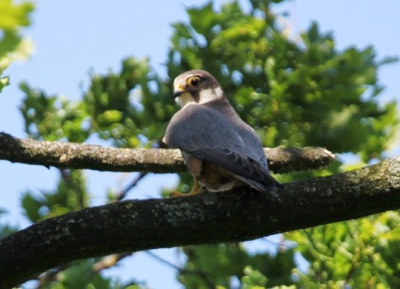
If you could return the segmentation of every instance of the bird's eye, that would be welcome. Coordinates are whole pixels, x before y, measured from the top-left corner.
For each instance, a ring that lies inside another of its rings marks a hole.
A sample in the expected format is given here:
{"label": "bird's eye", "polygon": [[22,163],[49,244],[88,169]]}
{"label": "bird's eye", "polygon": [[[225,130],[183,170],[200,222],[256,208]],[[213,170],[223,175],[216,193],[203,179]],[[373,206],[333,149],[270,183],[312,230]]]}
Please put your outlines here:
{"label": "bird's eye", "polygon": [[190,77],[187,82],[190,85],[195,87],[199,85],[200,83],[200,78],[196,76],[192,77]]}

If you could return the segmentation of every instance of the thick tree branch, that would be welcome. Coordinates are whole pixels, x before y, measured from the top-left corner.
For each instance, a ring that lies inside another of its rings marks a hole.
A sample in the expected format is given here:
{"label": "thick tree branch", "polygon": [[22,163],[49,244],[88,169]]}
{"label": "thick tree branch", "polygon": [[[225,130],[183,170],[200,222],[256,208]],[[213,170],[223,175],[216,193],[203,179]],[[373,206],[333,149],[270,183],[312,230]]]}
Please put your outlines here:
{"label": "thick tree branch", "polygon": [[327,177],[310,179],[287,184],[276,192],[277,196],[261,193],[245,188],[223,193],[208,193],[192,197],[127,201],[86,209],[46,220],[18,232],[0,241],[0,288],[7,288],[18,284],[47,269],[73,260],[110,254],[184,245],[223,242],[234,242],[253,239],[281,232],[356,218],[400,207],[400,156],[362,169]]}
{"label": "thick tree branch", "polygon": [[[0,159],[21,163],[75,169],[89,169],[103,171],[127,172],[134,171],[162,173],[179,172],[187,171],[179,150],[173,149],[127,149],[107,148],[95,145],[29,140],[22,140],[5,133],[0,133]],[[277,173],[285,173],[283,172],[317,169],[328,165],[334,160],[334,154],[323,148],[319,148],[309,147],[307,148],[290,148],[286,149],[280,148],[265,149],[271,170]]]}

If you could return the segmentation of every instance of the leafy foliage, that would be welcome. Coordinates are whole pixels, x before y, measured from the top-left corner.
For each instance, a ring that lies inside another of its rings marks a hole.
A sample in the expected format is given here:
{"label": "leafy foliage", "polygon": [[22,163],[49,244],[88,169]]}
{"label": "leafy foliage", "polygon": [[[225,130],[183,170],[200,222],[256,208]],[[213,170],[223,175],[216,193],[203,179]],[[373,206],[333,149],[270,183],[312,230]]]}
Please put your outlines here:
{"label": "leafy foliage", "polygon": [[[11,0],[0,0],[0,92],[8,85],[10,80],[8,76],[4,76],[3,74],[7,67],[16,59],[23,59],[27,57],[31,48],[29,42],[23,40],[20,35],[20,27],[27,26],[30,24],[29,17],[33,9],[33,4],[26,2],[22,2],[18,4],[13,3]],[[4,237],[16,231],[18,229],[11,226],[0,224],[0,238]],[[6,210],[0,208],[0,216],[6,215]]]}
{"label": "leafy foliage", "polygon": [[61,215],[77,210],[82,209],[88,206],[88,193],[86,189],[86,182],[81,170],[65,170],[61,172],[61,178],[57,187],[54,192],[41,192],[40,197],[35,196],[34,192],[27,191],[22,198],[22,205],[29,220],[34,223],[44,219]]}
{"label": "leafy foliage", "polygon": [[249,254],[241,244],[221,244],[217,245],[204,245],[195,247],[191,246],[182,249],[188,258],[185,269],[188,274],[179,276],[179,281],[183,283],[186,288],[207,288],[221,286],[225,288],[230,288],[233,276],[240,280],[250,288],[254,286],[264,286],[268,285],[268,287],[291,283],[291,272],[296,266],[293,258],[294,250],[281,250],[274,256],[267,254],[257,254],[253,256]]}
{"label": "leafy foliage", "polygon": [[[172,79],[183,71],[202,68],[209,71],[218,79],[229,99],[243,119],[257,130],[265,146],[324,146],[334,152],[349,152],[359,155],[364,165],[372,159],[380,159],[393,142],[399,125],[397,104],[393,102],[382,105],[378,103],[378,97],[383,88],[377,81],[377,70],[395,59],[389,58],[378,61],[373,47],[362,49],[351,47],[339,52],[331,34],[321,32],[315,22],[301,36],[301,41],[297,42],[288,37],[269,6],[283,1],[251,0],[252,10],[246,13],[236,1],[226,3],[217,13],[211,2],[201,7],[188,9],[189,23],[181,22],[173,24],[173,33],[166,63],[169,79],[164,80],[150,67],[147,59],[125,58],[118,72],[109,71],[105,74],[92,73],[90,86],[79,101],[72,102],[57,95],[50,95],[23,82],[20,87],[25,96],[20,108],[25,121],[25,129],[29,137],[40,140],[83,142],[94,136],[107,141],[117,147],[162,147],[162,139],[166,126],[176,109],[171,96]],[[242,244],[227,244],[182,247],[187,260],[177,279],[187,288],[233,288],[233,279],[242,288],[341,288],[349,284],[352,288],[395,288],[400,286],[398,265],[399,251],[399,215],[395,211],[350,222],[333,224],[284,234],[274,256],[268,253],[249,254]],[[22,206],[28,219],[33,222],[87,207],[90,201],[85,178],[82,171],[60,171],[59,186],[50,192],[26,192],[22,199]],[[114,282],[93,271],[93,260],[87,260],[45,274],[49,279],[43,288],[71,288],[72,284],[81,288],[122,288],[121,284]],[[20,39],[16,27],[29,24],[27,16],[33,7],[29,4],[13,5],[7,0],[0,0],[0,7],[6,7],[14,17],[7,21],[0,16],[0,28],[6,31],[3,42],[7,40],[6,51],[0,50],[0,60],[6,54],[15,50]],[[338,162],[325,171],[279,176],[284,182],[301,177],[331,173],[347,168]],[[309,269],[299,270],[295,256],[301,254],[308,262]],[[180,188],[188,187],[192,180],[187,174],[181,176]],[[2,225],[0,236],[7,234],[13,229]],[[142,288],[141,284],[132,283],[123,288]],[[14,30],[15,43],[6,35]],[[295,242],[298,247],[288,246],[288,240]]]}
{"label": "leafy foliage", "polygon": [[[335,49],[333,37],[329,34],[322,34],[315,23],[311,25],[310,29],[301,35],[302,44],[300,45],[291,40],[277,26],[275,19],[267,7],[256,9],[264,17],[256,17],[243,11],[236,1],[223,6],[220,13],[212,11],[211,3],[201,8],[189,9],[191,24],[176,23],[168,65],[171,78],[182,71],[200,67],[213,73],[224,88],[225,92],[241,114],[245,121],[256,128],[266,146],[321,146],[335,152],[348,152],[359,153],[364,162],[373,157],[380,158],[380,154],[387,149],[387,140],[393,137],[394,130],[385,131],[382,127],[388,125],[397,125],[395,102],[380,108],[375,99],[383,87],[377,83],[377,68],[391,59],[378,63],[375,59],[375,53],[371,47],[361,50],[351,47],[340,53]],[[357,138],[351,137],[357,130]]]}
{"label": "leafy foliage", "polygon": [[310,285],[331,288],[338,288],[348,284],[353,288],[397,288],[400,284],[398,262],[400,254],[398,247],[400,241],[398,228],[400,217],[398,213],[388,212],[378,216],[312,228],[302,231],[287,233],[288,238],[296,241],[299,246],[299,250],[310,263],[310,269],[307,275],[300,273],[301,278],[299,283],[307,289]]}
{"label": "leafy foliage", "polygon": [[27,2],[23,2],[19,4],[15,4],[10,0],[0,0],[0,32],[1,30],[0,39],[0,91],[9,84],[9,78],[1,76],[4,71],[15,58],[24,58],[29,52],[30,46],[28,42],[22,40],[19,34],[19,30],[21,26],[28,26],[30,23],[29,16],[33,9],[33,4]]}
{"label": "leafy foliage", "polygon": [[123,147],[158,146],[165,130],[167,122],[170,118],[175,110],[175,108],[172,103],[164,103],[168,96],[171,92],[170,87],[158,78],[155,73],[150,71],[147,60],[137,60],[129,58],[123,61],[121,72],[117,74],[111,72],[106,76],[93,75],[91,85],[88,92],[84,96],[84,102],[88,110],[87,112],[90,118],[91,127],[91,131],[97,133],[100,138],[113,141],[116,146]]}
{"label": "leafy foliage", "polygon": [[[71,267],[63,271],[55,269],[47,273],[48,280],[43,280],[43,286],[39,288],[48,289],[61,289],[76,288],[99,289],[105,289],[109,288],[120,289],[137,289],[141,288],[140,285],[134,282],[130,282],[126,284],[123,284],[117,280],[113,280],[110,278],[106,278],[102,276],[97,272],[93,272],[92,268],[99,259],[90,259],[88,260],[75,262]],[[53,279],[51,278],[57,275],[57,279]]]}

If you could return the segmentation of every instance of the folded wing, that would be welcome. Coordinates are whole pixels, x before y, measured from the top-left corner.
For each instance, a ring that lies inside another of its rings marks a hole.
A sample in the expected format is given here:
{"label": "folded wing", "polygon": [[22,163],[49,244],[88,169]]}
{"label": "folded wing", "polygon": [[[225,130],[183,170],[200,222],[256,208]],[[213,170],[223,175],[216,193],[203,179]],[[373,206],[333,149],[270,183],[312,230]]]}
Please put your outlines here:
{"label": "folded wing", "polygon": [[244,123],[238,124],[232,122],[229,118],[225,118],[217,111],[211,108],[198,105],[188,105],[174,115],[167,129],[165,139],[169,146],[178,148],[195,156],[200,159],[220,167],[230,172],[237,178],[251,186],[261,191],[269,191],[276,185],[276,181],[270,176],[265,155],[258,137],[252,129],[243,129]]}

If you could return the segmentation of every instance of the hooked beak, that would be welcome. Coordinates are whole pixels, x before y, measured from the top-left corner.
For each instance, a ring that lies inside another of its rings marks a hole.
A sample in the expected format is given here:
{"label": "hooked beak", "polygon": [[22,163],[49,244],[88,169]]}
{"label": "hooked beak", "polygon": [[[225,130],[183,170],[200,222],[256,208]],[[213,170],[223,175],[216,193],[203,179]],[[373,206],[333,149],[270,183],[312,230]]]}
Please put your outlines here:
{"label": "hooked beak", "polygon": [[174,87],[173,96],[175,98],[180,97],[185,91],[183,86],[182,85],[178,85]]}

